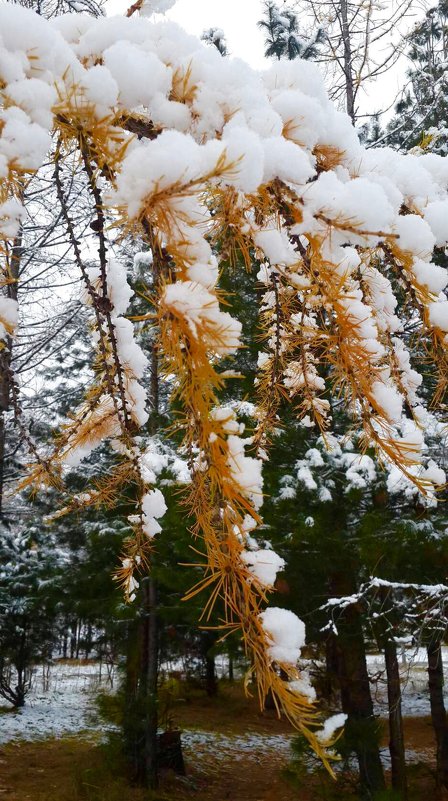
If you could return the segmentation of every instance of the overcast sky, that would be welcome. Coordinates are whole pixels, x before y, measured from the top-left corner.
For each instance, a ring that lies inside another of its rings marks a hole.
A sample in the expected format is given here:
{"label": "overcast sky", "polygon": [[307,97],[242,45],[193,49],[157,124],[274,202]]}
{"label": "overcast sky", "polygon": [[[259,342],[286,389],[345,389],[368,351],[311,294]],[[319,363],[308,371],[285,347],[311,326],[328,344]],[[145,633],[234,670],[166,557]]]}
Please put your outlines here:
{"label": "overcast sky", "polygon": [[[200,36],[204,29],[211,27],[218,27],[224,30],[231,54],[247,61],[255,68],[264,68],[267,63],[263,55],[263,34],[257,27],[257,22],[262,16],[263,0],[177,0],[176,5],[166,14],[167,18],[174,20],[190,33]],[[370,84],[368,93],[359,97],[361,110],[369,113],[386,107],[392,103],[402,84],[406,64],[403,58],[399,64],[385,76]],[[134,0],[108,0],[108,13],[122,14]],[[387,5],[392,0],[386,0]],[[161,19],[160,15],[155,19]]]}

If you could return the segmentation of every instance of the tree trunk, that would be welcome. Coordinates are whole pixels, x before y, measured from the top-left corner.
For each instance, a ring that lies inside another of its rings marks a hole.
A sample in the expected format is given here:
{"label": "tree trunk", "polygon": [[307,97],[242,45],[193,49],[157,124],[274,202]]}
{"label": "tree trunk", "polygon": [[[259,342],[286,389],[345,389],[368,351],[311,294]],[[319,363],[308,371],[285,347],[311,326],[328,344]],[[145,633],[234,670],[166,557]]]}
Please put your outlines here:
{"label": "tree trunk", "polygon": [[70,625],[70,659],[74,659],[76,654],[77,634],[77,624],[78,626],[77,620],[73,620]]}
{"label": "tree trunk", "polygon": [[215,643],[215,638],[211,632],[206,631],[201,633],[201,646],[205,667],[205,688],[208,696],[213,697],[217,695],[218,687],[216,678],[215,657],[210,653]]}
{"label": "tree trunk", "polygon": [[448,788],[448,733],[445,708],[443,696],[443,667],[440,638],[434,637],[427,647],[428,661],[428,677],[432,723],[435,732],[437,745],[437,756],[436,779],[439,790],[443,787]]}
{"label": "tree trunk", "polygon": [[[141,786],[153,789],[157,787],[159,763],[157,728],[158,724],[158,662],[159,650],[157,610],[157,586],[152,576],[146,576],[141,580],[142,596],[141,617],[138,634],[137,657],[133,682],[135,686],[135,692],[129,718],[135,778]],[[148,423],[148,433],[155,434],[158,426],[159,396],[158,354],[156,346],[151,349],[151,373],[149,399],[152,413]],[[159,254],[154,254],[153,269],[155,291],[160,280],[161,258]]]}
{"label": "tree trunk", "polygon": [[[0,520],[2,519],[4,510],[3,504],[5,485],[5,460],[7,455],[6,450],[6,415],[9,410],[11,398],[11,381],[12,337],[8,336],[4,348],[0,350]],[[11,281],[5,288],[7,297],[16,301],[18,298],[18,282],[20,266],[22,254],[22,232],[21,230],[14,240],[9,261],[9,277]]]}
{"label": "tree trunk", "polygon": [[125,701],[125,708],[123,718],[123,736],[130,768],[131,780],[140,786],[153,789],[157,787],[158,779],[157,714],[158,645],[157,622],[157,587],[152,577],[145,577],[142,581],[142,600],[139,620],[129,624],[128,630],[126,656]]}
{"label": "tree trunk", "polygon": [[78,623],[76,633],[76,659],[78,660],[80,657],[81,640],[83,625],[81,619]]}
{"label": "tree trunk", "polygon": [[27,662],[26,654],[27,652],[27,634],[26,632],[27,628],[25,624],[23,624],[15,665],[17,676],[17,684],[15,688],[15,693],[16,699],[14,704],[14,708],[22,708],[25,704],[25,699],[27,691],[29,687],[27,679],[29,675],[30,666]]}
{"label": "tree trunk", "polygon": [[352,121],[354,126],[356,121],[355,110],[355,96],[352,63],[352,59],[351,38],[348,17],[348,0],[341,0],[340,5],[341,23],[341,27],[343,46],[343,54],[346,100],[346,110]]}
{"label": "tree trunk", "polygon": [[132,781],[140,786],[147,788],[156,788],[158,780],[157,728],[158,724],[157,705],[158,654],[157,614],[157,593],[155,581],[150,577],[145,577],[142,581],[140,616],[136,625],[129,625],[126,664],[125,705],[123,720],[123,733]]}
{"label": "tree trunk", "polygon": [[389,748],[391,760],[391,775],[392,787],[403,801],[407,800],[407,783],[403,726],[401,706],[401,691],[399,669],[396,644],[392,639],[386,639],[384,646],[385,662],[387,677],[389,732]]}
{"label": "tree trunk", "polygon": [[360,783],[363,797],[373,799],[376,793],[386,789],[378,742],[378,726],[374,716],[366,659],[364,638],[360,611],[354,603],[342,610],[337,622],[339,655],[338,662],[338,675],[341,693],[342,709],[348,715],[345,730],[346,741],[356,755],[359,766]]}
{"label": "tree trunk", "polygon": [[67,630],[67,624],[66,622],[64,629],[63,639],[62,644],[62,652],[63,660],[67,658],[68,635]]}
{"label": "tree trunk", "polygon": [[337,637],[333,632],[329,632],[325,641],[325,675],[322,684],[322,695],[329,701],[333,698],[336,687],[338,671],[338,648]]}
{"label": "tree trunk", "polygon": [[124,699],[123,720],[122,724],[124,747],[129,768],[129,772],[131,781],[137,781],[137,766],[138,762],[137,755],[137,747],[138,739],[136,717],[136,702],[138,686],[138,649],[137,626],[135,621],[129,621],[127,625],[126,644],[125,670],[124,687]]}
{"label": "tree trunk", "polygon": [[92,648],[92,626],[90,622],[89,624],[88,622],[86,631],[85,650],[85,655],[86,659],[88,659],[90,655]]}
{"label": "tree trunk", "polygon": [[141,679],[143,696],[146,703],[145,738],[145,786],[156,789],[158,782],[157,739],[158,713],[157,706],[158,658],[157,607],[157,589],[154,581],[150,576],[145,583],[144,591],[145,595],[146,618],[143,622],[144,627],[143,634],[144,639],[142,659],[142,670]]}

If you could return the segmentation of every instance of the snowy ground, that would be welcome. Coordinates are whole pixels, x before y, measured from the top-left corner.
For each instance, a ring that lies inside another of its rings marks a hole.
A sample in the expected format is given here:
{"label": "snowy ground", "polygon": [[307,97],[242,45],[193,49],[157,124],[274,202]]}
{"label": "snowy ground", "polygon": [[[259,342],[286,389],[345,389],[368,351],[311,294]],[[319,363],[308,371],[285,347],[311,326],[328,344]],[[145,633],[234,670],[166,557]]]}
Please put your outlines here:
{"label": "snowy ground", "polygon": [[182,733],[182,743],[184,748],[197,754],[198,747],[206,749],[214,759],[225,762],[246,760],[248,759],[257,763],[267,756],[271,759],[273,754],[284,760],[289,758],[291,754],[290,749],[291,737],[287,735],[273,735],[250,732],[240,736],[223,735],[219,733],[198,731],[187,731]]}
{"label": "snowy ground", "polygon": [[59,737],[70,732],[74,733],[84,730],[96,731],[101,727],[92,714],[91,699],[99,689],[110,689],[106,668],[102,667],[101,676],[98,664],[78,665],[57,663],[50,668],[48,687],[45,687],[44,670],[38,669],[34,672],[31,690],[26,699],[25,707],[17,712],[12,711],[0,716],[0,744],[17,739],[31,740],[53,736]]}
{"label": "snowy ground", "polygon": [[[409,717],[430,716],[430,705],[427,680],[427,662],[426,651],[423,647],[414,649],[407,649],[400,657],[400,672],[402,683],[402,705],[403,715]],[[372,683],[372,690],[376,713],[383,717],[387,716],[387,688],[384,661],[382,655],[369,655],[367,659],[370,676],[377,679],[376,687]],[[443,653],[445,684],[448,688],[448,646],[441,649]],[[444,703],[448,706],[448,696]]]}
{"label": "snowy ground", "polygon": [[[105,731],[106,727],[92,713],[92,699],[99,689],[110,690],[111,686],[106,669],[102,668],[101,675],[98,664],[80,665],[55,663],[51,668],[47,688],[42,668],[37,669],[33,677],[33,686],[23,710],[0,715],[0,744],[15,740],[32,740],[54,736],[58,737],[79,732],[94,735]],[[286,735],[276,735],[251,732],[238,736],[230,736],[212,732],[188,731],[183,733],[183,743],[187,752],[200,750],[224,761],[248,758],[256,764],[268,755],[287,761],[290,752],[290,737]],[[426,673],[426,655],[424,649],[412,652],[408,651],[402,660],[401,669],[403,680],[403,703],[405,716],[430,715]],[[377,678],[377,690],[375,694],[375,704],[377,713],[384,717],[387,713],[385,698],[384,662],[381,656],[369,655],[368,660],[370,676]],[[409,751],[407,755],[409,762],[417,761],[422,755]],[[448,649],[444,650],[447,683],[448,681]],[[388,755],[385,749],[384,761],[387,765]]]}

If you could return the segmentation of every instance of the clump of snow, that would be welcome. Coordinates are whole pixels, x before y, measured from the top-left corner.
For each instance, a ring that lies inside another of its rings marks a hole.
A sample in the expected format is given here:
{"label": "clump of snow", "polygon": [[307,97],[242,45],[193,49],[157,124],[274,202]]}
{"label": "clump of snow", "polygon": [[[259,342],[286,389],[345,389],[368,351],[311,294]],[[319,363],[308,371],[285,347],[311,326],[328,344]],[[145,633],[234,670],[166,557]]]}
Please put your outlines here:
{"label": "clump of snow", "polygon": [[374,480],[376,476],[375,462],[370,457],[364,454],[348,453],[344,453],[341,458],[341,465],[348,468],[345,473],[349,489],[356,488],[363,489],[370,485]]}
{"label": "clump of snow", "polygon": [[300,652],[305,643],[305,625],[294,613],[289,610],[275,607],[269,607],[260,614],[260,617],[263,628],[268,638],[269,643],[268,652],[272,660],[276,662],[295,665],[300,657]]}
{"label": "clump of snow", "polygon": [[429,263],[417,258],[415,258],[413,262],[412,270],[418,283],[428,288],[433,293],[437,295],[444,290],[448,282],[448,272],[447,268],[442,267],[429,262]]}
{"label": "clump of snow", "polygon": [[316,699],[316,692],[315,688],[311,684],[309,675],[305,671],[301,671],[299,680],[298,678],[288,683],[288,688],[294,692],[298,694],[307,698],[312,704]]}
{"label": "clump of snow", "polygon": [[166,513],[167,508],[163,494],[159,489],[154,489],[143,496],[142,501],[143,523],[143,530],[150,539],[162,531],[160,524],[157,522],[157,518],[161,518]]}
{"label": "clump of snow", "polygon": [[242,434],[244,431],[244,424],[237,421],[234,409],[230,406],[225,406],[215,407],[210,413],[210,418],[219,423],[223,431],[227,434]]}
{"label": "clump of snow", "polygon": [[435,239],[435,243],[437,247],[445,246],[448,242],[448,201],[445,198],[445,200],[429,202],[424,211],[424,218],[430,227]]}
{"label": "clump of snow", "polygon": [[217,298],[201,285],[191,281],[180,281],[165,287],[162,299],[167,309],[173,313],[184,318],[194,338],[200,339],[221,355],[230,355],[239,347],[242,324],[228,313],[220,310]]}
{"label": "clump of snow", "polygon": [[[13,238],[18,232],[21,221],[25,218],[25,212],[22,206],[14,199],[10,199],[0,204],[0,233],[6,238]],[[0,157],[0,177],[7,177],[1,175],[1,154]],[[7,163],[5,159],[5,166]]]}
{"label": "clump of snow", "polygon": [[103,65],[95,65],[85,71],[82,80],[82,85],[86,101],[94,105],[99,115],[107,116],[111,109],[115,107],[118,102],[119,94],[119,86],[109,69]]}
{"label": "clump of snow", "polygon": [[270,549],[259,549],[261,550],[243,551],[241,555],[242,560],[246,563],[251,574],[264,586],[270,587],[275,584],[277,573],[285,567],[285,561],[276,552]]}
{"label": "clump of snow", "polygon": [[251,457],[245,455],[245,447],[251,444],[251,440],[246,440],[234,435],[229,435],[227,440],[228,450],[228,464],[233,479],[246,497],[249,497],[255,509],[259,509],[263,501],[262,486],[263,488],[262,465],[261,460]]}
{"label": "clump of snow", "polygon": [[144,0],[140,12],[144,16],[150,16],[155,13],[160,13],[164,14],[174,6],[177,0]]}
{"label": "clump of snow", "polygon": [[228,124],[223,131],[223,140],[228,161],[235,164],[235,171],[226,178],[226,182],[235,186],[243,192],[248,193],[256,191],[263,180],[264,164],[264,153],[260,138],[256,133],[246,128]]}
{"label": "clump of snow", "polygon": [[445,332],[448,332],[448,300],[443,299],[429,304],[429,317],[431,325]]}
{"label": "clump of snow", "polygon": [[390,422],[395,423],[400,422],[402,413],[403,400],[395,388],[380,381],[375,381],[372,385],[372,394],[375,405],[384,415]]}
{"label": "clump of snow", "polygon": [[18,303],[13,299],[0,296],[0,340],[5,340],[8,333],[12,333],[17,325],[18,315]]}
{"label": "clump of snow", "polygon": [[399,216],[396,221],[394,227],[395,233],[399,235],[398,245],[401,250],[406,251],[425,261],[429,261],[432,255],[436,240],[428,223],[419,216],[410,214],[403,216]]}
{"label": "clump of snow", "polygon": [[[265,255],[273,265],[293,265],[297,263],[298,259],[298,255],[291,245],[290,241],[285,232],[274,229],[265,229],[258,231],[255,235],[254,240],[257,246],[262,249]],[[268,280],[272,279],[270,275]]]}
{"label": "clump of snow", "polygon": [[347,719],[347,715],[343,713],[338,713],[326,719],[323,727],[316,735],[322,744],[328,744],[332,739],[336,731],[344,726]]}
{"label": "clump of snow", "polygon": [[140,48],[125,41],[118,41],[105,50],[103,57],[104,65],[109,72],[119,91],[118,99],[121,105],[126,108],[150,105],[154,96],[160,93],[165,96],[171,88],[172,78],[170,69],[153,53],[144,51]]}

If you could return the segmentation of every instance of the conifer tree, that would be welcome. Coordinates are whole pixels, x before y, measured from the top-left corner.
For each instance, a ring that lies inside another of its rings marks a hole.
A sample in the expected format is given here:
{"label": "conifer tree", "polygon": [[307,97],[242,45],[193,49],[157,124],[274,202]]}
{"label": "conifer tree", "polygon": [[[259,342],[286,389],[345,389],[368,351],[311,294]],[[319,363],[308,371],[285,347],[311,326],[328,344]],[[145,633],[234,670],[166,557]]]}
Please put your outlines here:
{"label": "conifer tree", "polygon": [[213,45],[218,51],[221,55],[225,56],[229,54],[225,37],[224,31],[219,28],[213,28],[213,27],[204,31],[200,38],[208,44]]}
{"label": "conifer tree", "polygon": [[272,0],[268,0],[264,5],[264,18],[258,22],[258,27],[266,34],[265,47],[265,57],[286,58],[290,60],[297,58],[313,60],[318,55],[320,47],[326,39],[323,27],[318,27],[314,36],[309,37],[300,34],[297,16],[293,11],[285,6],[281,8]]}
{"label": "conifer tree", "polygon": [[406,73],[406,83],[401,98],[397,104],[395,117],[391,120],[383,134],[375,139],[406,151],[417,146],[423,150],[446,155],[447,147],[448,88],[446,74],[446,63],[448,48],[448,6],[445,0],[441,0],[427,11],[423,20],[417,23],[406,38],[407,54],[410,64]]}

